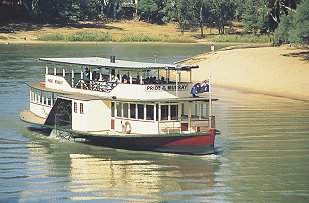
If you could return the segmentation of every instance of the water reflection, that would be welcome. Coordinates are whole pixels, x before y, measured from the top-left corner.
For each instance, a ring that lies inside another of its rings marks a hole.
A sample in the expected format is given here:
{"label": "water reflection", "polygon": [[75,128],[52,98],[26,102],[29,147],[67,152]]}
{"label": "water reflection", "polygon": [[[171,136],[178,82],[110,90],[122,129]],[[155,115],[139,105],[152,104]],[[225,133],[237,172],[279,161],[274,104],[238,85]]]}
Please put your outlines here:
{"label": "water reflection", "polygon": [[[214,196],[213,189],[216,185],[215,174],[218,173],[221,163],[218,156],[206,156],[200,157],[138,152],[134,152],[91,146],[84,144],[51,139],[38,134],[28,136],[33,141],[28,145],[29,151],[29,158],[27,162],[29,172],[29,176],[27,182],[29,189],[22,192],[21,200],[27,199],[44,201],[53,199],[56,200],[64,199],[83,200],[90,200],[101,199],[115,201],[163,201],[180,200],[193,198],[197,195],[203,197]],[[38,197],[38,193],[44,195],[44,197]]]}
{"label": "water reflection", "polygon": [[222,134],[218,140],[217,145],[222,146],[225,159],[223,162],[225,167],[221,167],[220,173],[224,174],[224,184],[229,188],[233,189],[233,192],[226,194],[227,199],[237,202],[241,201],[250,202],[262,200],[281,202],[302,201],[309,200],[309,177],[308,175],[309,167],[308,163],[309,159],[309,103],[307,102],[256,94],[251,94],[246,92],[217,88],[215,92],[218,96],[222,100],[215,105],[215,112]]}

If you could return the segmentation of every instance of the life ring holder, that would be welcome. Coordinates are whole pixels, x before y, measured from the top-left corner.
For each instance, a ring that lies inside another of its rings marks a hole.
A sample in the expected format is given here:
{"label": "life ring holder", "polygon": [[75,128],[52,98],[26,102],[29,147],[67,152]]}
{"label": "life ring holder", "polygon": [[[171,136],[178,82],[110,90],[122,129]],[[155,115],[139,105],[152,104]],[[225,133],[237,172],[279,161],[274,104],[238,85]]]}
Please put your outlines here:
{"label": "life ring holder", "polygon": [[126,121],[124,125],[124,131],[126,134],[130,134],[131,132],[131,128],[132,130],[131,125],[129,121]]}

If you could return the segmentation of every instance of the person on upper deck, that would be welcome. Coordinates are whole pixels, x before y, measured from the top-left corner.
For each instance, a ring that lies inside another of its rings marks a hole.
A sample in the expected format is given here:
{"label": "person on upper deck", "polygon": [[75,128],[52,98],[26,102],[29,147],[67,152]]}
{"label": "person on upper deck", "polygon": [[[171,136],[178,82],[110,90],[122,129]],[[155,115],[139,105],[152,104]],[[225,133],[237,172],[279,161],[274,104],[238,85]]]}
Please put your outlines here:
{"label": "person on upper deck", "polygon": [[90,79],[90,72],[88,67],[86,67],[85,70],[84,75],[84,79],[89,81]]}
{"label": "person on upper deck", "polygon": [[126,74],[124,74],[122,78],[123,82],[122,80],[123,83],[128,83],[128,78]]}

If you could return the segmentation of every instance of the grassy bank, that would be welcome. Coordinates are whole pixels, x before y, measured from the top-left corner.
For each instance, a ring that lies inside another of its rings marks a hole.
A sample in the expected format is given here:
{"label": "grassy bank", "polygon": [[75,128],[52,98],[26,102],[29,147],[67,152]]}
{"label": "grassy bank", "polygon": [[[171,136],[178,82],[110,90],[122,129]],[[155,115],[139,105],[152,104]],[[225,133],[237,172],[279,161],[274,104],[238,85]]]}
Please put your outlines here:
{"label": "grassy bank", "polygon": [[270,37],[266,35],[262,35],[244,34],[227,34],[223,35],[210,35],[208,38],[209,41],[213,42],[228,43],[226,42],[233,43],[269,43],[270,41]]}
{"label": "grassy bank", "polygon": [[43,41],[53,41],[76,42],[160,42],[181,43],[193,43],[197,41],[194,38],[185,36],[172,36],[160,34],[156,34],[130,33],[116,34],[112,35],[107,32],[93,31],[79,31],[77,32],[69,33],[65,34],[61,34],[57,33],[42,35],[38,37],[38,40]]}

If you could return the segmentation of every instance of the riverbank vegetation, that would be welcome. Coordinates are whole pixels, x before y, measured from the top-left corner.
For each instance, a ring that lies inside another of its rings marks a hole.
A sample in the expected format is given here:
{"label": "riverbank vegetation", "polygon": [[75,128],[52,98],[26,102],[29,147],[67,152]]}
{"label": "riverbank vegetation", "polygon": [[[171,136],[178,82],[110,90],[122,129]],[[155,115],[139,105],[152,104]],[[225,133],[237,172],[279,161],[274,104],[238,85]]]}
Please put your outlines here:
{"label": "riverbank vegetation", "polygon": [[176,36],[172,36],[160,34],[154,34],[130,33],[114,34],[109,34],[108,32],[94,31],[79,31],[67,34],[58,34],[60,33],[42,35],[38,37],[38,40],[45,41],[53,41],[76,42],[159,42],[182,43],[192,43],[197,42],[192,38],[180,35]]}
{"label": "riverbank vegetation", "polygon": [[[287,43],[309,44],[309,0],[226,0],[106,0],[102,1],[92,0],[69,0],[65,1],[47,0],[27,0],[23,1],[9,0],[0,0],[0,32],[10,33],[20,31],[7,28],[9,23],[23,23],[45,25],[36,30],[27,28],[22,31],[32,31],[38,40],[53,41],[115,41],[120,42],[124,41],[151,42],[192,42],[198,40],[220,42],[267,42],[271,41],[278,44]],[[128,20],[147,23],[154,26],[151,32],[143,32],[142,29],[125,30],[115,24]],[[79,29],[73,32],[65,33],[52,33],[40,32],[45,26],[57,28],[62,27]],[[172,24],[176,28],[170,32],[162,32],[156,28],[166,26]],[[92,22],[87,24],[80,22]]]}

